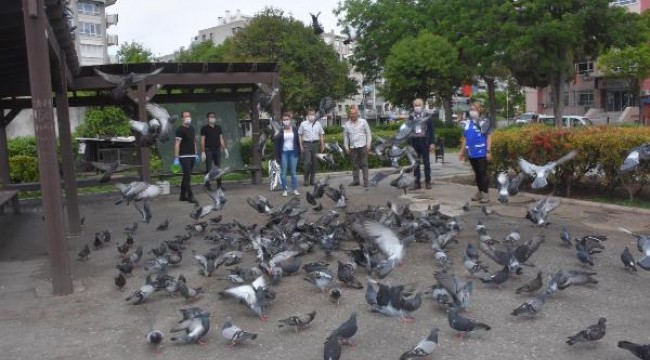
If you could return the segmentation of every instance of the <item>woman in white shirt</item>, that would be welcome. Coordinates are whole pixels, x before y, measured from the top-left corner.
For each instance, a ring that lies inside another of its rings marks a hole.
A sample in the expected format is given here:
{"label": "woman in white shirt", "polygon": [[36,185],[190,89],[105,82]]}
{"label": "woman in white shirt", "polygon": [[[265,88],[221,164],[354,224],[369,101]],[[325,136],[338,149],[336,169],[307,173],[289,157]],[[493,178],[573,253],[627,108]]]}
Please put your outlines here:
{"label": "woman in white shirt", "polygon": [[297,189],[298,185],[298,181],[296,172],[298,160],[300,153],[300,147],[298,129],[291,124],[291,113],[284,113],[282,118],[283,128],[274,139],[275,153],[275,158],[281,165],[281,172],[280,181],[283,191],[282,196],[288,196],[286,180],[287,171],[289,171],[291,178],[291,186],[293,190],[293,193],[296,197],[300,195]]}

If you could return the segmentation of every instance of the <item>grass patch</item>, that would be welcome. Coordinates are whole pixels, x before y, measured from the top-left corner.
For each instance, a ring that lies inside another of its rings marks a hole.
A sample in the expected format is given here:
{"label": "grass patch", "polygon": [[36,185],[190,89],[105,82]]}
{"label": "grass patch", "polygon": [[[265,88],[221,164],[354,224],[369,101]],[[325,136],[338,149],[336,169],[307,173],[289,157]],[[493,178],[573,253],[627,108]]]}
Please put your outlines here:
{"label": "grass patch", "polygon": [[650,200],[642,199],[636,199],[632,202],[628,199],[613,198],[609,197],[601,196],[593,196],[595,197],[583,198],[583,200],[587,200],[596,202],[605,203],[637,208],[650,209]]}

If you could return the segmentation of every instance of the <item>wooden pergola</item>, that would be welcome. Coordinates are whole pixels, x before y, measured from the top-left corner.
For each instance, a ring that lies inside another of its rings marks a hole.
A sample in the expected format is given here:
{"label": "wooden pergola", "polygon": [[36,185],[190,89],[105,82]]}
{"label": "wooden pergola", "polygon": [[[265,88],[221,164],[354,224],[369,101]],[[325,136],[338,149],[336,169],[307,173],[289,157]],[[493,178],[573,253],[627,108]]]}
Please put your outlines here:
{"label": "wooden pergola", "polygon": [[[65,16],[65,0],[5,0],[0,10],[0,46],[3,50],[0,54],[0,188],[21,188],[16,184],[11,184],[9,173],[9,161],[6,127],[22,109],[33,109],[39,161],[40,186],[45,222],[45,233],[52,270],[53,290],[55,294],[68,294],[72,292],[72,277],[65,233],[61,184],[64,188],[68,230],[70,234],[80,234],[80,220],[69,114],[69,106],[101,106],[110,105],[133,106],[139,120],[147,121],[146,103],[155,99],[155,103],[220,102],[247,102],[254,111],[259,101],[258,84],[263,83],[270,87],[279,85],[278,65],[273,63],[162,63],[101,65],[95,68],[111,74],[147,73],[162,67],[162,72],[139,83],[129,90],[126,102],[117,102],[108,95],[108,91],[114,86],[95,74],[92,67],[80,67],[74,45],[73,30]],[[150,181],[149,148],[141,147],[141,180]],[[64,181],[60,180],[56,148],[54,105],[56,106]],[[253,183],[261,183],[261,160],[259,151],[252,151]],[[252,111],[252,144],[258,144],[260,132],[258,112]],[[281,100],[277,96],[272,103],[274,117],[279,117]]]}

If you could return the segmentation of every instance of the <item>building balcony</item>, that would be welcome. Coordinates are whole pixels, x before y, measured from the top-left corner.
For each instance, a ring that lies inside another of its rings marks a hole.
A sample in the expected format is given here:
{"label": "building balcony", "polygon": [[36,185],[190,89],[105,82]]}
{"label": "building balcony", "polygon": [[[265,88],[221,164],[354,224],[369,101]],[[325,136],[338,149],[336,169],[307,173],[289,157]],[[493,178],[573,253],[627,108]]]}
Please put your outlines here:
{"label": "building balcony", "polygon": [[118,14],[110,14],[106,15],[106,28],[107,28],[118,23]]}
{"label": "building balcony", "polygon": [[116,35],[110,34],[108,35],[107,36],[107,46],[117,46],[118,44],[118,36]]}

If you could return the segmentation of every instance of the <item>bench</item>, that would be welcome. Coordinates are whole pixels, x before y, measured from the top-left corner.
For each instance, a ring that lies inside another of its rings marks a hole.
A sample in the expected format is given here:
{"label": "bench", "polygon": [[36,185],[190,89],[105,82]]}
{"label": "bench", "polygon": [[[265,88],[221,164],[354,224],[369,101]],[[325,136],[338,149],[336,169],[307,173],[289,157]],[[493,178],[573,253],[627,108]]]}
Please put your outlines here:
{"label": "bench", "polygon": [[444,164],[444,138],[440,137],[438,137],[435,142],[434,144],[434,148],[435,162],[437,163],[440,158],[442,164]]}
{"label": "bench", "polygon": [[14,213],[19,215],[20,211],[20,205],[18,196],[19,190],[0,190],[0,215],[4,215],[4,209],[5,205],[11,201]]}

